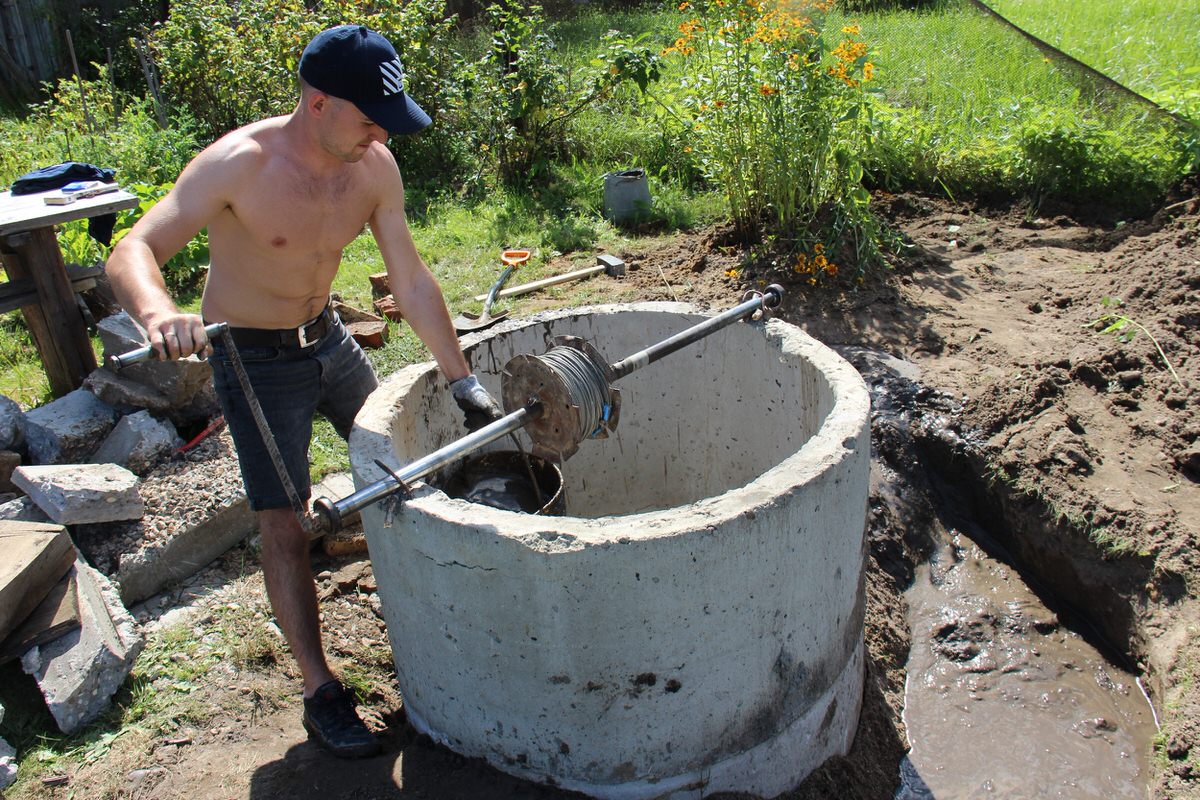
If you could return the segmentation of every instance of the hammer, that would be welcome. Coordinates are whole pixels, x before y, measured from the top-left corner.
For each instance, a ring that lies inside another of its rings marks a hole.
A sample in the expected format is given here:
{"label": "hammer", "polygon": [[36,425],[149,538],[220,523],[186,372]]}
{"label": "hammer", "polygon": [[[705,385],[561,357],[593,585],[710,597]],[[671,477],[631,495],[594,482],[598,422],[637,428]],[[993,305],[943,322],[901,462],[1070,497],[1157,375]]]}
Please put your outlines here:
{"label": "hammer", "polygon": [[[502,298],[520,295],[533,292],[543,288],[589,277],[602,272],[614,277],[623,276],[626,270],[624,261],[612,255],[602,254],[597,256],[597,262],[594,266],[504,289],[496,297]],[[479,295],[474,298],[480,302],[486,299],[486,295]]]}

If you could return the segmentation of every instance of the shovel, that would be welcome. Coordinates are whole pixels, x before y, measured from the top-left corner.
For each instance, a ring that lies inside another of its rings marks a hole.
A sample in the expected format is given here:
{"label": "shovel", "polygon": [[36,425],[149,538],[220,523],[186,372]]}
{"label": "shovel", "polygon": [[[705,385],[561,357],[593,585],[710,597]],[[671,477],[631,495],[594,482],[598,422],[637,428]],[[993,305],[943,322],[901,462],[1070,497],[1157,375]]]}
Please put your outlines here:
{"label": "shovel", "polygon": [[482,313],[478,315],[463,311],[453,322],[456,333],[461,334],[484,329],[490,327],[508,316],[508,312],[502,312],[496,315],[491,315],[490,310],[499,292],[518,265],[525,263],[529,260],[530,252],[526,250],[507,250],[502,253],[501,260],[506,266],[499,278],[491,287],[484,303]]}

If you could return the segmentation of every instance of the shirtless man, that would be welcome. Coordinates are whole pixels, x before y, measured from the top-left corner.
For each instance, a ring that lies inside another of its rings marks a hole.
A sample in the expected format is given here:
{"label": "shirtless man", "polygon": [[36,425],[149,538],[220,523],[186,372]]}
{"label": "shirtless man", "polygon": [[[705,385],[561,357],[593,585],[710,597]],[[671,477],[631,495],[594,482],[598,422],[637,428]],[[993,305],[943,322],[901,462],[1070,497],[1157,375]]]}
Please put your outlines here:
{"label": "shirtless man", "polygon": [[[369,224],[384,259],[396,305],[431,351],[472,429],[500,417],[500,407],[472,375],[459,346],[440,288],[417,252],[405,219],[403,179],[385,143],[389,133],[414,133],[430,123],[429,117],[404,93],[402,68],[393,46],[383,37],[360,26],[342,26],[319,33],[303,52],[299,67],[301,98],[292,114],[260,121],[230,133],[204,150],[185,168],[171,192],[144,215],[113,250],[106,270],[122,304],[143,327],[160,357],[210,356],[218,397],[233,436],[249,501],[257,516],[266,584],[273,610],[301,670],[304,684],[304,724],[311,737],[340,757],[374,756],[380,746],[355,713],[353,698],[334,677],[323,654],[308,542],[263,443],[222,342],[205,337],[204,322],[226,321],[301,499],[309,498],[308,451],[314,411],[322,411],[345,438],[356,414],[377,381],[367,360],[328,305],[331,286],[345,247]],[[202,316],[180,313],[165,288],[160,267],[205,226],[209,232],[211,264],[202,302]]]}

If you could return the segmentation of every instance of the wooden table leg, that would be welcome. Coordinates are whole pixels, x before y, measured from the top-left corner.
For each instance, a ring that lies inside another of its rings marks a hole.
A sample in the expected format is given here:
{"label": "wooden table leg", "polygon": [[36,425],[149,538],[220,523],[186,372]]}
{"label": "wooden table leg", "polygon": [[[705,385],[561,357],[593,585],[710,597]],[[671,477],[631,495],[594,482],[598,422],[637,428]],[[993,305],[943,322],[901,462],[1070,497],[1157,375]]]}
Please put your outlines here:
{"label": "wooden table leg", "polygon": [[69,281],[53,227],[47,227],[0,237],[0,250],[9,279],[29,278],[33,281],[38,297],[38,303],[21,308],[43,362],[54,396],[60,396],[80,387],[83,380],[98,367],[85,324]]}

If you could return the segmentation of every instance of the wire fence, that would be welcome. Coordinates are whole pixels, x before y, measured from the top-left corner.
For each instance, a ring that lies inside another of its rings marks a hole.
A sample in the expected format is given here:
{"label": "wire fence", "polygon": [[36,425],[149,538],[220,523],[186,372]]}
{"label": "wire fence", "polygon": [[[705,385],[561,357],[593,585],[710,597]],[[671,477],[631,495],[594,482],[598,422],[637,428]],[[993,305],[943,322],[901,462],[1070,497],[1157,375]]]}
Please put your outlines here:
{"label": "wire fence", "polygon": [[[1017,191],[1031,182],[1047,193],[1083,197],[1098,189],[1111,197],[1121,194],[1123,182],[1133,178],[1136,190],[1149,197],[1179,177],[1180,163],[1198,139],[1196,122],[1126,86],[1005,18],[982,0],[937,0],[908,9],[880,8],[881,0],[864,0],[857,15],[844,9],[845,22],[858,22],[876,60],[877,86],[890,119],[876,145],[873,173],[881,184],[975,193]],[[1200,69],[1194,80],[1200,94]]]}

